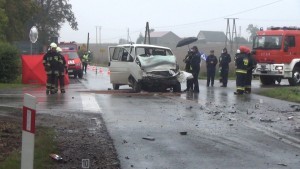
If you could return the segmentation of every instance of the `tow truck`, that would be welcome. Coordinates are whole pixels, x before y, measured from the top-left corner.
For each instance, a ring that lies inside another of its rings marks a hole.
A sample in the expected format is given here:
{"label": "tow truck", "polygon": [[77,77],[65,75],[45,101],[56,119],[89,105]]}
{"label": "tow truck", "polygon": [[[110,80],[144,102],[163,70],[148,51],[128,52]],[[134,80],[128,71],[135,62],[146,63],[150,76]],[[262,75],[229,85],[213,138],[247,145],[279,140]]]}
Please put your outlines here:
{"label": "tow truck", "polygon": [[253,50],[252,52],[255,59],[256,59],[257,65],[253,72],[253,76],[259,76],[262,84],[265,85],[270,85],[275,84],[276,80],[280,83],[281,79],[288,79],[288,81],[291,86],[295,86],[300,84],[300,28],[296,27],[271,27],[266,30],[260,29],[254,38],[253,43]]}
{"label": "tow truck", "polygon": [[68,58],[68,74],[74,76],[74,78],[77,78],[77,76],[80,78],[84,77],[83,76],[83,66],[80,58],[77,52],[78,52],[78,45],[74,42],[60,42],[58,46],[62,49],[62,55],[66,56],[67,54]]}

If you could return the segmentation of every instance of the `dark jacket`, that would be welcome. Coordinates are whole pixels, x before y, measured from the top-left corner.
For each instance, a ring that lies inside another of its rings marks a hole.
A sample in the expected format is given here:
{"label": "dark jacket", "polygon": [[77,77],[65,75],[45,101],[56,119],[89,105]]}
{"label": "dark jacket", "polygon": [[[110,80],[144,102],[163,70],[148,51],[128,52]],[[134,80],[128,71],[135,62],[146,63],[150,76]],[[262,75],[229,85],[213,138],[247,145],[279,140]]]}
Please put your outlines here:
{"label": "dark jacket", "polygon": [[59,72],[60,74],[64,74],[66,67],[66,61],[64,56],[59,53],[59,60],[58,58],[59,64]]}
{"label": "dark jacket", "polygon": [[57,52],[50,50],[43,56],[43,64],[45,68],[45,70],[47,73],[51,73],[49,72],[53,73],[55,64],[54,61],[55,56],[57,56]]}
{"label": "dark jacket", "polygon": [[196,52],[192,54],[190,62],[192,70],[192,72],[196,72],[198,71],[199,73],[200,69],[201,56],[199,52]]}
{"label": "dark jacket", "polygon": [[249,63],[248,54],[244,53],[241,53],[237,55],[236,58],[235,64],[236,66],[236,72],[239,73],[247,73],[247,71],[249,68]]}
{"label": "dark jacket", "polygon": [[231,56],[227,53],[222,53],[219,59],[219,66],[223,68],[221,69],[229,69],[229,64],[231,61]]}
{"label": "dark jacket", "polygon": [[208,57],[207,55],[206,61],[207,69],[215,69],[216,66],[218,62],[217,57],[214,55],[209,55]]}

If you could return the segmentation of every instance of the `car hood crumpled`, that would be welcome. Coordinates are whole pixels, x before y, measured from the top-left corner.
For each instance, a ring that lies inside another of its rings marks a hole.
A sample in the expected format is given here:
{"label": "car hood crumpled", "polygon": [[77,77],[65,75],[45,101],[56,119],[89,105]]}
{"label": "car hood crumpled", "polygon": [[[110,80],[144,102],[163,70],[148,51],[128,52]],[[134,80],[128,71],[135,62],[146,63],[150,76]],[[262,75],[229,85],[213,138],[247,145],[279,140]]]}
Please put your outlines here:
{"label": "car hood crumpled", "polygon": [[138,56],[139,60],[141,64],[141,68],[146,72],[159,71],[168,71],[172,69],[175,70],[176,68],[176,57],[173,55],[168,56],[164,56],[156,55],[157,56],[144,57]]}

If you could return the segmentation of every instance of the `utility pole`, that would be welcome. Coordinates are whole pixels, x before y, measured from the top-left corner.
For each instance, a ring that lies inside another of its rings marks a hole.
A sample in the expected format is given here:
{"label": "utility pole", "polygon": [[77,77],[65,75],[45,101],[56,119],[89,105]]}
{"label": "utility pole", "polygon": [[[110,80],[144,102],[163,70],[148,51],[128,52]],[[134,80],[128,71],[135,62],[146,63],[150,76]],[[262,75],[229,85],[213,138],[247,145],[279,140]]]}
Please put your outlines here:
{"label": "utility pole", "polygon": [[99,43],[101,46],[101,32],[102,26],[97,27],[99,28]]}
{"label": "utility pole", "polygon": [[130,39],[129,34],[129,27],[127,30],[127,43],[130,43],[129,40]]}
{"label": "utility pole", "polygon": [[89,34],[88,32],[87,43],[87,51],[89,51]]}
{"label": "utility pole", "polygon": [[145,35],[144,44],[147,44],[147,37],[148,39],[148,44],[151,44],[150,39],[150,35],[149,22],[146,22],[146,26]]}
{"label": "utility pole", "polygon": [[[236,44],[236,49],[237,47],[237,39],[236,39],[237,37],[236,24],[235,20],[239,18],[225,18],[227,21],[226,35],[225,46],[227,49],[227,44],[229,39],[230,47],[230,53],[233,54],[233,43],[235,39],[236,41],[235,40]],[[233,22],[232,29],[231,28],[230,20],[234,21]]]}
{"label": "utility pole", "polygon": [[98,36],[97,32],[98,30],[98,26],[94,26],[96,27],[96,44],[98,44],[98,38],[97,40]]}

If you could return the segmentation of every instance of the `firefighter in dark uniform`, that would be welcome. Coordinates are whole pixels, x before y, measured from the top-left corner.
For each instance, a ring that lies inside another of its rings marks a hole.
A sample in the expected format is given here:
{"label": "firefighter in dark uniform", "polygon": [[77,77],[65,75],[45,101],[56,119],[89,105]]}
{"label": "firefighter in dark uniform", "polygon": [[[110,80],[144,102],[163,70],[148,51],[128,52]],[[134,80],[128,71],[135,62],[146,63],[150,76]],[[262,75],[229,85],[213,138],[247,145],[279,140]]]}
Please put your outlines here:
{"label": "firefighter in dark uniform", "polygon": [[193,46],[191,49],[192,53],[191,60],[190,62],[192,71],[193,79],[192,78],[193,85],[194,89],[193,87],[193,92],[195,93],[199,93],[199,87],[198,78],[200,70],[201,55],[198,50],[197,46]]}
{"label": "firefighter in dark uniform", "polygon": [[250,94],[251,92],[251,88],[252,76],[253,70],[256,66],[257,62],[256,64],[256,61],[253,56],[251,52],[250,54],[250,50],[249,48],[249,53],[247,54],[249,62],[248,67],[247,74],[245,82],[245,93]]}
{"label": "firefighter in dark uniform", "polygon": [[219,63],[221,79],[220,82],[222,83],[221,87],[227,87],[228,78],[229,68],[229,64],[231,61],[231,56],[227,53],[227,49],[225,47],[222,51],[222,53],[219,59]]}
{"label": "firefighter in dark uniform", "polygon": [[65,89],[64,78],[65,73],[67,70],[66,61],[63,55],[60,52],[63,50],[59,47],[58,46],[57,50],[59,58],[58,60],[59,64],[58,80],[56,85],[58,90],[58,81],[59,83],[61,93],[65,93]]}
{"label": "firefighter in dark uniform", "polygon": [[55,43],[51,43],[50,45],[50,49],[43,57],[43,63],[47,77],[46,88],[46,93],[47,95],[51,93],[52,94],[56,93],[55,92],[54,88],[55,86],[55,79],[53,65],[54,56],[57,56],[57,52],[56,51],[57,45]]}
{"label": "firefighter in dark uniform", "polygon": [[218,61],[217,57],[214,54],[214,50],[212,50],[211,49],[209,57],[208,55],[206,59],[207,71],[207,88],[211,83],[212,88],[214,85],[214,81],[216,69],[216,64],[217,66]]}
{"label": "firefighter in dark uniform", "polygon": [[[192,73],[191,69],[191,65],[190,61],[191,62],[192,53],[189,49],[188,53],[183,61],[183,63],[184,61],[186,65],[185,66],[185,71],[189,73]],[[193,80],[191,79],[187,79],[186,85],[187,87],[184,91],[184,92],[189,91],[193,89]]]}
{"label": "firefighter in dark uniform", "polygon": [[236,67],[236,85],[237,89],[235,93],[233,94],[240,95],[244,94],[245,90],[245,82],[247,75],[248,66],[249,64],[248,55],[242,45],[239,50],[240,50],[241,53],[236,55],[235,63]]}

